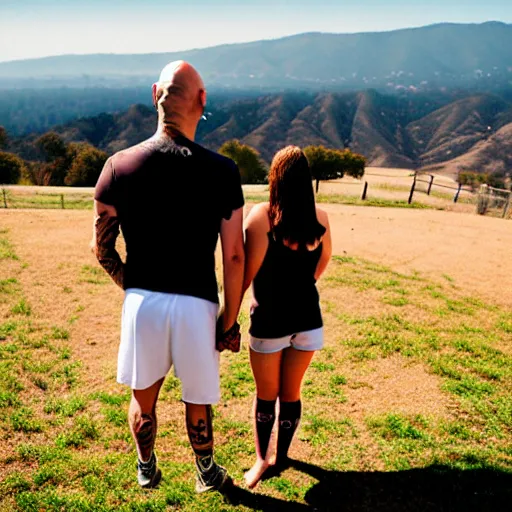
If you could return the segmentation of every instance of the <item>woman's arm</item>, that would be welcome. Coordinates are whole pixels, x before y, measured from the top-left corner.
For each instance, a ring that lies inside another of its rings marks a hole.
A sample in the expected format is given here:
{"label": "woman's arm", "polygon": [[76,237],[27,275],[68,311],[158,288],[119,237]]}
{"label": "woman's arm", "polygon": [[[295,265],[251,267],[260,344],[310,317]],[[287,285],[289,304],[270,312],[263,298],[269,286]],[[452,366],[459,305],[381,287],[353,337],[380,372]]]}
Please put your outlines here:
{"label": "woman's arm", "polygon": [[245,267],[243,289],[243,295],[247,291],[262,265],[268,248],[268,239],[267,235],[270,228],[268,218],[268,205],[265,203],[260,203],[252,208],[245,221],[244,229],[245,233]]}
{"label": "woman's arm", "polygon": [[330,227],[327,213],[321,209],[317,208],[317,215],[318,221],[327,229],[322,239],[322,251],[314,276],[315,280],[318,280],[326,269],[331,258],[332,252],[332,244]]}

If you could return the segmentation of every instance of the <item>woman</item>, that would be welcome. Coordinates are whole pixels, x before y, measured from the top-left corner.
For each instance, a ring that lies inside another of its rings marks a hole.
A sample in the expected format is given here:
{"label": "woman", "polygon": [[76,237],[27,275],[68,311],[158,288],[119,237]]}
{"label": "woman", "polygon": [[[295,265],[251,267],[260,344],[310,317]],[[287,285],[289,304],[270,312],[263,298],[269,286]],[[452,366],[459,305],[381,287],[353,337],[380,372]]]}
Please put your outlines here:
{"label": "woman", "polygon": [[[246,484],[252,489],[258,482],[270,464],[286,465],[287,453],[301,416],[300,386],[315,351],[323,347],[323,327],[316,282],[325,270],[331,256],[331,238],[327,214],[315,206],[312,179],[306,157],[299,147],[289,146],[275,154],[269,173],[270,202],[253,206],[245,222],[246,254],[244,293],[252,282],[254,302],[251,308],[250,345],[250,359],[257,390],[255,409],[255,436],[257,461],[245,476]],[[278,437],[275,457],[269,453],[268,447],[276,416],[276,403],[279,397]]]}

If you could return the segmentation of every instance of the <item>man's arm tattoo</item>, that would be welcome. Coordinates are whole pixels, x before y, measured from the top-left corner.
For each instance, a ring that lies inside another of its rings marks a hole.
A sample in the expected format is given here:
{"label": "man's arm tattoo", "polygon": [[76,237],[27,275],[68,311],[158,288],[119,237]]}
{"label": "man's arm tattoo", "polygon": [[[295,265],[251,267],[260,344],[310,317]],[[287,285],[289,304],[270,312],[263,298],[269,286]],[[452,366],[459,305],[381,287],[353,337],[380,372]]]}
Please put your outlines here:
{"label": "man's arm tattoo", "polygon": [[124,289],[124,265],[115,247],[116,241],[119,234],[119,218],[108,214],[105,210],[99,214],[95,220],[95,228],[94,251],[99,262],[106,271],[118,286]]}

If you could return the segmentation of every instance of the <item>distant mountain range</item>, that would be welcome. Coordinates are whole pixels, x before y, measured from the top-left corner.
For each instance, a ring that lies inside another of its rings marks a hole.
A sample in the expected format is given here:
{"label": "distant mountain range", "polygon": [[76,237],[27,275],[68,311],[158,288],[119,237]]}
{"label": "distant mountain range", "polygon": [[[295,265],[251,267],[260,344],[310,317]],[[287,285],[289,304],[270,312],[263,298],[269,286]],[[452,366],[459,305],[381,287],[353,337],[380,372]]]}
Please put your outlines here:
{"label": "distant mountain range", "polygon": [[[461,169],[501,173],[512,168],[512,94],[508,93],[500,96],[489,94],[436,95],[432,94],[409,96],[384,95],[372,89],[364,92],[344,93],[294,93],[263,95],[255,97],[218,99],[212,106],[208,121],[200,123],[197,136],[198,141],[215,150],[226,140],[237,138],[259,150],[263,159],[269,162],[276,151],[287,144],[307,145],[318,144],[338,148],[348,147],[366,156],[370,165],[383,167],[428,168],[454,174]],[[133,105],[127,112],[116,114],[104,114],[94,117],[76,120],[55,129],[68,141],[86,141],[111,153],[141,141],[150,136],[155,131],[156,117],[154,109],[141,105]],[[10,149],[29,159],[37,157],[32,143],[37,135],[33,135],[13,140]]]}
{"label": "distant mountain range", "polygon": [[424,27],[377,33],[341,34],[309,33],[278,39],[220,46],[174,53],[135,55],[98,54],[94,55],[70,55],[0,63],[0,88],[10,88],[70,85],[78,87],[120,85],[129,86],[148,85],[157,78],[160,70],[168,62],[177,59],[186,59],[199,68],[208,86],[228,88],[264,88],[273,90],[296,89],[333,90],[371,88],[393,90],[404,88],[424,90],[441,87],[476,87],[487,90],[496,86],[510,85],[512,78],[512,25],[499,22],[489,22],[481,24],[441,24]]}

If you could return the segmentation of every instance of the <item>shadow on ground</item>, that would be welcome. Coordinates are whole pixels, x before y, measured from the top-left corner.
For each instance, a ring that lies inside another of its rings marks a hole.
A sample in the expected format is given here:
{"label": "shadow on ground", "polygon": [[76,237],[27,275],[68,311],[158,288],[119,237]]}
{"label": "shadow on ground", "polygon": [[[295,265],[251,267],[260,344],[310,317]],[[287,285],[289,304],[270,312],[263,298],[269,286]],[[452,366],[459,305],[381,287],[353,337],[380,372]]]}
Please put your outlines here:
{"label": "shadow on ground", "polygon": [[315,510],[321,511],[388,512],[449,512],[461,511],[496,512],[511,510],[512,494],[512,474],[493,469],[457,470],[441,465],[397,472],[349,472],[329,471],[308,463],[292,460],[290,466],[319,480],[305,495],[306,504],[269,497],[235,487],[226,492],[226,500],[233,505],[242,505],[255,510],[287,512],[296,512]]}

